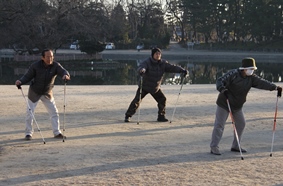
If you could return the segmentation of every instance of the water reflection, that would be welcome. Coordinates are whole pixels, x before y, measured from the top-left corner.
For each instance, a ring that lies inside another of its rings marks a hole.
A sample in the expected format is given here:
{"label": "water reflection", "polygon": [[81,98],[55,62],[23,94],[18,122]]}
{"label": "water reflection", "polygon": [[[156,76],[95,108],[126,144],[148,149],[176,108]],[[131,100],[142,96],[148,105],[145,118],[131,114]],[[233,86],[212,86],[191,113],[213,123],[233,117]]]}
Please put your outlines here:
{"label": "water reflection", "polygon": [[[80,61],[74,62],[60,62],[70,73],[73,80],[68,83],[75,85],[133,85],[137,84],[138,76],[136,72],[137,67],[141,61],[139,60],[125,60],[121,61],[110,61],[96,62],[92,61],[84,62]],[[211,84],[215,83],[216,79],[221,76],[229,70],[240,67],[241,63],[239,62],[230,63],[216,62],[195,62],[181,61],[175,63],[189,70],[189,76],[183,82],[187,84]],[[27,70],[31,62],[2,62],[0,65],[0,84],[14,84],[15,80],[21,77]],[[273,82],[281,82],[282,72],[280,63],[257,63],[258,70],[255,73],[263,78]],[[181,78],[180,74],[165,73],[165,75],[163,84],[178,84],[181,82]],[[61,79],[57,78],[55,84],[63,84]]]}
{"label": "water reflection", "polygon": [[[223,75],[224,74],[229,70],[239,68],[242,64],[238,62],[231,63],[215,62],[213,63],[185,63],[187,66],[189,70],[190,74],[190,79],[192,84],[208,84],[215,83],[216,79]],[[255,74],[259,75],[261,77],[272,82],[281,82],[282,73],[281,66],[283,66],[279,63],[257,63],[258,70],[255,71]]]}

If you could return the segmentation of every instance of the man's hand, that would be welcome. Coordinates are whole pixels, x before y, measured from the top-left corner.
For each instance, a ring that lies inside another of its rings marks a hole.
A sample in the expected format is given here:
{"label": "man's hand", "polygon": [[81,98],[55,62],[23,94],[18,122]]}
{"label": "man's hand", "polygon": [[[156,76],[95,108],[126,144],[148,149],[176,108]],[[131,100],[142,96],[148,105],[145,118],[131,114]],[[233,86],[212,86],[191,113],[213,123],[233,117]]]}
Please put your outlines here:
{"label": "man's hand", "polygon": [[21,84],[22,84],[20,80],[18,80],[15,82],[15,86],[16,85],[18,89],[21,89]]}
{"label": "man's hand", "polygon": [[144,69],[143,67],[140,71],[140,75],[144,74],[146,71],[145,67]]}
{"label": "man's hand", "polygon": [[228,89],[224,88],[220,91],[220,92],[225,95],[225,96],[228,100]]}
{"label": "man's hand", "polygon": [[70,80],[70,76],[66,75],[65,75],[61,78],[66,81]]}
{"label": "man's hand", "polygon": [[186,77],[188,75],[188,71],[187,70],[183,70],[182,73],[183,73],[183,77]]}

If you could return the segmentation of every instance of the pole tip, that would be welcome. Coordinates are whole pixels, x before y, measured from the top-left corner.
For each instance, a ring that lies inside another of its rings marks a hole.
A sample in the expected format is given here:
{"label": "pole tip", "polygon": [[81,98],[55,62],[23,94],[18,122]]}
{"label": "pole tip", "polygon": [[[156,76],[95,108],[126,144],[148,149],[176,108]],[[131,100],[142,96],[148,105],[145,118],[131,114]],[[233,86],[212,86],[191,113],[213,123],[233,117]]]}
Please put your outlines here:
{"label": "pole tip", "polygon": [[242,158],[241,156],[241,160],[244,160],[243,156]]}
{"label": "pole tip", "polygon": [[272,157],[272,153],[271,152],[270,157]]}

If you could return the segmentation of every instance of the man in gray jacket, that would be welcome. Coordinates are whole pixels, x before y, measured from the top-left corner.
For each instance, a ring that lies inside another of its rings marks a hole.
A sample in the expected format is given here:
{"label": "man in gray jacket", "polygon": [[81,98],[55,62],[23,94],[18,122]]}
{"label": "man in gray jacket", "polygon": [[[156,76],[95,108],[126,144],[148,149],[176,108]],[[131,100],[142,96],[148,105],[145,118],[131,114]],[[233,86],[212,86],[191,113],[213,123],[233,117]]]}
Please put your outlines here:
{"label": "man in gray jacket", "polygon": [[[184,73],[184,78],[188,71],[177,65],[170,64],[165,60],[161,59],[161,50],[158,48],[153,48],[152,51],[151,56],[140,64],[137,70],[142,77],[142,86],[139,80],[139,87],[137,90],[135,97],[130,104],[128,109],[125,114],[125,122],[129,122],[131,117],[135,114],[143,98],[149,93],[155,99],[158,104],[158,116],[157,121],[164,122],[168,121],[165,116],[166,97],[161,90],[160,87],[165,72],[174,73]],[[140,91],[141,87],[143,89],[140,96]]]}
{"label": "man in gray jacket", "polygon": [[[246,97],[251,87],[271,91],[276,90],[282,93],[282,88],[268,81],[267,81],[252,73],[257,69],[254,58],[244,58],[242,61],[242,65],[239,69],[235,69],[228,72],[221,77],[217,79],[216,84],[216,89],[220,92],[216,101],[217,105],[214,127],[212,134],[212,137],[210,145],[211,149],[211,153],[217,155],[221,155],[218,145],[222,137],[224,129],[225,124],[229,114],[227,100],[228,98],[229,102],[233,116],[237,133],[240,141],[246,124],[242,108],[246,101]],[[240,152],[237,139],[234,132],[234,139],[231,147],[231,151]],[[241,148],[242,153],[248,152],[246,150]]]}
{"label": "man in gray jacket", "polygon": [[34,131],[32,126],[33,120],[32,116],[30,112],[34,113],[36,107],[39,100],[41,100],[50,115],[53,132],[55,138],[66,138],[61,133],[60,129],[59,118],[58,110],[55,104],[55,100],[54,99],[52,90],[54,86],[54,82],[57,75],[61,76],[64,81],[70,80],[70,76],[67,70],[66,70],[57,62],[53,61],[54,58],[52,50],[48,49],[42,51],[41,60],[36,62],[31,65],[26,73],[18,80],[15,83],[18,87],[31,81],[29,88],[28,95],[28,103],[31,110],[27,107],[25,138],[27,140],[32,140],[32,135]]}

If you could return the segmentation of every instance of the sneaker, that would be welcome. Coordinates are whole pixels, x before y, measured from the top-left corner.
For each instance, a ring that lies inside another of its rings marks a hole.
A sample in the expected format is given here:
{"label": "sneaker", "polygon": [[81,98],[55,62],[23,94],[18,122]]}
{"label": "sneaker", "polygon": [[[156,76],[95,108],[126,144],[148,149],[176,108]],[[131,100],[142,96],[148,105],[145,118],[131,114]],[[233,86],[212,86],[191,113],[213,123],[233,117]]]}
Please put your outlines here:
{"label": "sneaker", "polygon": [[32,138],[32,136],[30,135],[26,135],[25,138],[25,140],[31,140]]}
{"label": "sneaker", "polygon": [[211,147],[211,154],[217,155],[221,155],[221,152],[220,152],[218,147]]}
{"label": "sneaker", "polygon": [[[234,152],[240,152],[239,148],[231,148],[231,151]],[[242,148],[241,148],[241,152],[244,153],[248,152],[244,149]]]}
{"label": "sneaker", "polygon": [[66,139],[66,136],[65,136],[60,133],[61,134],[59,134],[55,136],[54,137],[54,138],[63,139],[63,138]]}
{"label": "sneaker", "polygon": [[127,122],[130,122],[131,118],[130,116],[125,116],[125,120],[123,121]]}
{"label": "sneaker", "polygon": [[157,119],[157,121],[162,122],[168,122],[168,118],[167,120],[164,115],[159,115]]}

